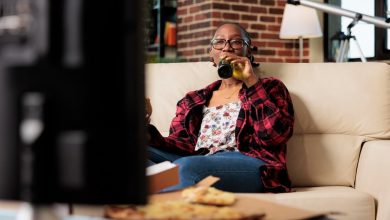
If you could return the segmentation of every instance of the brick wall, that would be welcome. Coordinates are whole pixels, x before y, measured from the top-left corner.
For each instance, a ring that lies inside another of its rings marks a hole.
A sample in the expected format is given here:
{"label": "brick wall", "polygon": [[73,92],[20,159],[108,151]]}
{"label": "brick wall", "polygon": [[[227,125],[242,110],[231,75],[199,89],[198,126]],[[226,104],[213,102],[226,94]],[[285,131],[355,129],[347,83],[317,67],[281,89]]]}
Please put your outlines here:
{"label": "brick wall", "polygon": [[[283,40],[279,39],[280,26],[282,19],[285,2],[285,0],[178,0],[177,17],[178,22],[177,24],[178,56],[188,61],[204,61],[209,60],[208,51],[209,43],[217,27],[224,22],[236,22],[242,25],[250,34],[252,38],[252,44],[258,47],[258,51],[254,52],[256,61],[259,62],[299,62],[299,48],[297,40]],[[304,62],[308,62],[309,58],[309,49],[308,40],[304,40]]]}

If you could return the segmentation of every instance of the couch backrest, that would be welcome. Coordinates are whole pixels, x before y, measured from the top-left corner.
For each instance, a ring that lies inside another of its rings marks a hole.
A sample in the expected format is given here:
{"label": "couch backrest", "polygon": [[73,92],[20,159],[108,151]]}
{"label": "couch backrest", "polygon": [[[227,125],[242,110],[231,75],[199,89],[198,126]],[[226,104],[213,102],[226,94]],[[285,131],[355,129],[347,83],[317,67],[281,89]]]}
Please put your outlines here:
{"label": "couch backrest", "polygon": [[[261,77],[273,76],[282,80],[289,90],[293,100],[296,119],[295,123],[294,134],[288,144],[287,163],[291,178],[294,186],[307,186],[338,185],[353,186],[355,178],[358,159],[362,143],[370,139],[390,139],[390,67],[383,63],[307,63],[303,64],[271,63],[262,63],[260,69],[256,70]],[[178,100],[188,91],[201,88],[218,78],[215,68],[208,62],[199,62],[195,63],[153,64],[147,64],[146,87],[146,93],[151,99],[154,110],[152,117],[152,121],[163,133],[167,134],[170,122],[175,113],[175,107]]]}

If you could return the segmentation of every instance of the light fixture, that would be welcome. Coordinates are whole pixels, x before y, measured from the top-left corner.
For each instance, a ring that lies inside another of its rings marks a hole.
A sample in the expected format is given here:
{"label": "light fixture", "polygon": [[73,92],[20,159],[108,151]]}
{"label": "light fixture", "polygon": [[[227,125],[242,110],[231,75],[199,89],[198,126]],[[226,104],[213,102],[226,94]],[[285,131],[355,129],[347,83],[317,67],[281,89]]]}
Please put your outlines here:
{"label": "light fixture", "polygon": [[282,39],[299,39],[299,59],[301,63],[303,60],[303,39],[312,38],[322,37],[322,32],[318,17],[316,12],[314,9],[298,5],[294,5],[286,4],[285,6],[279,37]]}

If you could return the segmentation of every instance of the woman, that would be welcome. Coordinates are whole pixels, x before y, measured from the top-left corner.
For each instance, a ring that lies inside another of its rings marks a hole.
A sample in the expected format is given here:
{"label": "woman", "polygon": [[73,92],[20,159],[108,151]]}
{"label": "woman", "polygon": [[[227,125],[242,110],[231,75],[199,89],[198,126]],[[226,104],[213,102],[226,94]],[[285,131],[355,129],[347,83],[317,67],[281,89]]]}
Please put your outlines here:
{"label": "woman", "polygon": [[220,177],[219,181],[213,186],[223,190],[235,192],[290,192],[290,181],[287,173],[285,159],[287,140],[292,136],[294,118],[293,106],[287,89],[279,80],[272,78],[258,78],[253,71],[253,59],[250,36],[240,25],[232,23],[220,25],[211,41],[210,58],[217,65],[222,58],[239,70],[240,74],[214,82],[205,88],[187,93],[185,97],[178,102],[176,115],[172,121],[169,137],[163,137],[153,125],[148,126],[150,138],[148,151],[150,160],[154,163],[169,160],[179,165],[180,184],[165,190],[179,189],[194,184],[209,175]]}

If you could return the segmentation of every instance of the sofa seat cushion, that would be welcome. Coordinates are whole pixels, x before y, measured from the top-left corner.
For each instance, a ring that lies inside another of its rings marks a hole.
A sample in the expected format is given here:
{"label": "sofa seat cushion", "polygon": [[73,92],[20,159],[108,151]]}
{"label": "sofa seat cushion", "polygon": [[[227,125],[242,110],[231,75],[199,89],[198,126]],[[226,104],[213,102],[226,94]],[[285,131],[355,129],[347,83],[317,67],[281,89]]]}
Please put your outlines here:
{"label": "sofa seat cushion", "polygon": [[244,195],[266,200],[286,205],[313,211],[317,212],[332,213],[328,216],[332,219],[346,219],[357,220],[361,219],[368,220],[375,219],[375,202],[373,197],[366,193],[362,192],[350,187],[336,186],[331,186],[327,187],[306,187],[294,188],[294,192],[288,193],[273,194],[269,193],[264,194],[264,193],[245,193],[241,194]]}

